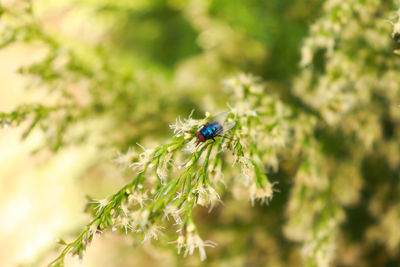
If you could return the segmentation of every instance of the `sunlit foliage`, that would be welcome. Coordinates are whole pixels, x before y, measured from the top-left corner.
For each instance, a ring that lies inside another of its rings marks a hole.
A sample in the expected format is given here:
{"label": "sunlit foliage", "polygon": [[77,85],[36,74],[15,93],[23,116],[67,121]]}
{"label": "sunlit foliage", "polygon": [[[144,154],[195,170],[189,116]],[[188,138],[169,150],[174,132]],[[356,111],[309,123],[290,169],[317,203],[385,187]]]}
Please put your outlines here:
{"label": "sunlit foliage", "polygon": [[[6,1],[0,5],[0,47],[4,49],[19,45],[31,47],[38,55],[34,62],[20,67],[19,74],[30,79],[26,90],[35,91],[41,98],[0,112],[1,127],[23,127],[22,139],[26,139],[34,132],[42,132],[42,141],[33,152],[48,150],[51,157],[70,147],[93,150],[98,157],[84,164],[82,177],[91,184],[85,210],[92,217],[86,224],[66,235],[57,254],[45,252],[55,258],[51,266],[62,266],[69,256],[76,255],[84,261],[94,238],[108,232],[118,231],[120,239],[130,240],[131,250],[139,250],[136,260],[142,262],[141,248],[152,244],[151,251],[167,256],[169,265],[192,264],[247,266],[304,266],[379,266],[400,264],[400,104],[399,46],[400,34],[400,10],[397,2],[373,0],[283,1],[211,1],[183,0],[155,1]],[[228,111],[227,120],[236,124],[226,135],[196,146],[196,132],[220,111]],[[112,175],[119,178],[113,189],[103,188],[96,180]],[[200,257],[192,257],[196,250]]]}

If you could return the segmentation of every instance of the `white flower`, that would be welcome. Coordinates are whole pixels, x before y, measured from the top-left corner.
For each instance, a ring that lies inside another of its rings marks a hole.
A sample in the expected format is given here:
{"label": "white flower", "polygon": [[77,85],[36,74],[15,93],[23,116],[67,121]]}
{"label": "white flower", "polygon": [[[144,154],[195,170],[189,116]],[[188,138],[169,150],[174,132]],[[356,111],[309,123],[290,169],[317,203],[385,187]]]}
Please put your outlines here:
{"label": "white flower", "polygon": [[197,233],[195,233],[196,228],[194,224],[190,223],[186,228],[186,230],[182,229],[179,230],[180,234],[177,240],[169,243],[177,243],[178,254],[180,254],[182,248],[185,248],[184,257],[188,255],[192,255],[195,249],[198,248],[199,250],[200,257],[201,261],[205,260],[206,256],[205,247],[214,247],[218,244],[209,240],[205,241],[203,241]]}
{"label": "white flower", "polygon": [[177,118],[175,124],[170,125],[170,128],[173,129],[174,133],[175,137],[184,136],[185,139],[189,139],[192,138],[192,135],[188,134],[193,128],[197,128],[200,124],[198,120],[192,119],[191,117],[194,111],[192,111],[189,116],[188,118],[183,121],[179,118]]}
{"label": "white flower", "polygon": [[95,207],[96,211],[96,214],[99,214],[102,210],[109,202],[107,198],[100,200],[95,200],[88,202],[90,203],[97,204],[96,209]]}
{"label": "white flower", "polygon": [[255,174],[254,166],[253,165],[251,161],[246,157],[238,157],[234,159],[237,160],[241,165],[241,175],[240,177],[244,186],[249,186],[249,184],[253,181]]}
{"label": "white flower", "polygon": [[139,169],[139,173],[144,171],[145,166],[149,164],[153,159],[153,154],[154,150],[152,149],[145,149],[144,147],[137,143],[137,145],[141,147],[143,150],[143,152],[139,155],[138,160],[138,161],[133,163],[129,165],[129,167]]}
{"label": "white flower", "polygon": [[272,199],[274,190],[273,188],[273,184],[267,182],[265,186],[261,188],[257,187],[256,183],[253,183],[250,187],[250,199],[253,206],[254,206],[255,199],[256,200],[260,200],[261,204],[268,204],[271,199]]}
{"label": "white flower", "polygon": [[256,110],[251,109],[251,105],[246,101],[242,101],[244,102],[239,102],[233,107],[228,104],[227,104],[232,114],[237,115],[241,117],[243,116],[252,117],[257,117],[258,115],[256,111]]}
{"label": "white flower", "polygon": [[138,232],[142,231],[150,224],[148,220],[148,218],[150,214],[149,210],[145,209],[147,210],[139,210],[132,213],[132,228]]}
{"label": "white flower", "polygon": [[214,206],[218,203],[221,202],[220,197],[216,190],[212,187],[208,185],[207,184],[204,188],[203,184],[202,184],[197,187],[197,188],[193,190],[193,193],[197,193],[198,194],[198,198],[197,203],[198,204],[205,207],[209,207],[210,205],[210,212]]}
{"label": "white flower", "polygon": [[161,231],[164,227],[159,226],[155,225],[151,225],[148,230],[145,232],[143,241],[141,242],[144,243],[145,243],[151,240],[151,239],[158,240],[158,235],[164,235]]}
{"label": "white flower", "polygon": [[237,76],[223,80],[223,84],[225,88],[225,90],[229,92],[233,92],[237,99],[243,99],[245,96],[245,90],[247,90],[251,93],[255,94],[259,94],[263,93],[264,89],[264,88],[260,83],[258,78],[254,76],[242,73],[241,73],[237,75]]}
{"label": "white flower", "polygon": [[257,112],[254,110],[252,110],[250,104],[246,101],[244,102],[240,102],[236,104],[236,109],[239,116],[255,117],[257,116]]}
{"label": "white flower", "polygon": [[90,235],[95,236],[97,234],[101,234],[102,232],[103,231],[99,230],[98,225],[99,227],[99,223],[95,222],[92,224],[91,224],[88,231]]}
{"label": "white flower", "polygon": [[181,212],[182,212],[183,208],[179,209],[173,204],[168,204],[163,211],[164,211],[163,219],[167,218],[168,220],[169,218],[170,214],[175,221],[177,225],[181,225],[183,222],[180,216]]}
{"label": "white flower", "polygon": [[236,76],[231,78],[228,78],[222,81],[225,90],[229,92],[234,92],[237,98],[243,98],[243,91],[239,81]]}
{"label": "white flower", "polygon": [[146,192],[134,191],[128,196],[128,200],[131,204],[133,202],[137,202],[140,206],[142,209],[144,202],[149,198],[147,198],[148,196]]}
{"label": "white flower", "polygon": [[184,257],[188,255],[192,255],[195,249],[198,248],[199,250],[200,257],[201,261],[205,260],[207,258],[206,256],[205,247],[214,247],[218,244],[209,240],[205,241],[202,240],[198,234],[193,234],[193,232],[188,232],[186,236],[185,250]]}
{"label": "white flower", "polygon": [[124,229],[126,234],[128,233],[128,228],[131,232],[133,229],[131,225],[131,219],[129,217],[125,216],[119,216],[117,225],[123,228]]}
{"label": "white flower", "polygon": [[177,244],[178,255],[179,254],[180,254],[181,249],[185,247],[185,236],[181,234],[180,234],[176,242]]}
{"label": "white flower", "polygon": [[129,166],[135,157],[136,155],[135,151],[133,151],[130,147],[127,152],[123,154],[122,155],[119,151],[117,158],[112,161],[116,163],[118,163],[116,164],[126,167],[124,166]]}
{"label": "white flower", "polygon": [[240,82],[243,86],[248,86],[253,83],[254,83],[255,78],[254,77],[254,76],[248,74],[242,73],[241,72],[238,76],[238,78]]}

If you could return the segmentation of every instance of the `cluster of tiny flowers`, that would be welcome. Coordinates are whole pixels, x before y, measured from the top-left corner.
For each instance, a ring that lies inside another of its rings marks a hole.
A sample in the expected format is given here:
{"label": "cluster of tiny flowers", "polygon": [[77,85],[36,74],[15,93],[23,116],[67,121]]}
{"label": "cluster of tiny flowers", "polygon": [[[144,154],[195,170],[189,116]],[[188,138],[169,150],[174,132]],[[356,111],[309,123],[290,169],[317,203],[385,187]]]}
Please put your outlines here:
{"label": "cluster of tiny flowers", "polygon": [[195,194],[198,194],[198,198],[197,203],[198,204],[205,207],[209,207],[211,212],[213,207],[219,203],[221,203],[221,199],[219,195],[216,190],[212,187],[207,185],[206,187],[202,184],[196,188],[191,191]]}
{"label": "cluster of tiny flowers", "polygon": [[[312,25],[309,37],[305,40],[302,50],[302,74],[295,80],[293,92],[322,119],[326,123],[329,134],[337,136],[343,134],[343,139],[351,137],[352,142],[357,143],[357,152],[347,151],[346,162],[356,167],[363,160],[359,157],[374,147],[379,147],[383,129],[380,123],[382,119],[382,110],[386,110],[385,104],[375,106],[375,96],[379,95],[384,103],[391,103],[398,95],[398,76],[396,71],[399,67],[398,58],[387,56],[393,45],[393,40],[399,43],[400,33],[400,13],[390,21],[393,27],[390,37],[389,27],[383,18],[379,18],[375,12],[381,7],[381,2],[374,0],[351,0],[347,1],[329,0],[324,5],[325,14]],[[331,158],[327,159],[326,152],[310,131],[306,134],[305,128],[316,128],[313,121],[316,117],[311,115],[298,127],[303,129],[302,137],[298,138],[297,142],[302,145],[302,162],[297,171],[295,181],[287,207],[287,223],[285,227],[285,234],[287,238],[303,243],[303,256],[310,265],[323,266],[330,266],[334,258],[335,250],[339,249],[335,236],[343,219],[343,209],[339,200],[345,196],[359,196],[359,189],[354,184],[356,175],[350,174],[338,165],[341,159],[333,163]],[[336,202],[332,202],[332,187],[340,188]],[[322,55],[324,60],[320,66],[316,58]],[[336,175],[347,179],[338,180],[331,177]],[[396,111],[393,116],[398,120],[400,112]],[[355,48],[354,42],[366,44]],[[331,166],[336,166],[335,171],[331,170]],[[345,192],[342,188],[349,188]]]}
{"label": "cluster of tiny flowers", "polygon": [[[175,137],[179,137],[183,136],[185,140],[186,139],[191,139],[193,136],[193,130],[198,128],[202,123],[192,118],[192,115],[194,111],[192,111],[188,118],[183,120],[183,121],[179,118],[177,118],[175,124],[170,125],[170,127],[173,131]],[[206,113],[206,118],[210,117],[210,113]],[[204,119],[203,123],[204,125],[205,121]]]}
{"label": "cluster of tiny flowers", "polygon": [[196,233],[196,228],[194,224],[190,224],[186,227],[186,231],[181,231],[181,232],[178,238],[175,242],[177,246],[178,253],[179,255],[183,247],[185,249],[184,254],[184,258],[188,255],[192,255],[196,247],[199,251],[201,261],[203,261],[207,258],[206,256],[205,247],[215,247],[217,244],[214,242],[207,240],[208,241],[203,241],[200,236]]}
{"label": "cluster of tiny flowers", "polygon": [[[203,241],[199,235],[191,215],[194,208],[199,206],[208,208],[210,213],[213,208],[222,203],[221,196],[217,190],[221,184],[225,184],[225,179],[239,181],[241,185],[231,191],[239,190],[246,193],[252,205],[258,200],[261,204],[268,204],[273,195],[273,185],[264,172],[263,157],[269,146],[283,146],[282,142],[268,143],[263,139],[264,129],[259,132],[252,129],[262,120],[272,117],[281,112],[276,108],[281,106],[272,104],[273,98],[268,98],[269,107],[266,112],[261,106],[264,88],[257,77],[241,74],[224,82],[236,92],[236,98],[230,106],[230,112],[224,112],[223,126],[230,125],[229,131],[223,133],[225,137],[217,137],[199,144],[195,135],[197,131],[216,116],[206,113],[203,120],[192,119],[193,112],[185,120],[177,119],[175,124],[170,126],[173,131],[174,137],[169,143],[148,149],[138,144],[142,151],[138,153],[130,149],[114,161],[121,166],[128,166],[135,172],[135,177],[117,193],[101,201],[97,200],[89,202],[94,218],[88,227],[94,231],[89,234],[90,238],[96,233],[105,229],[120,230],[126,234],[133,233],[143,237],[143,243],[158,239],[162,234],[163,224],[171,221],[180,231],[177,243],[178,253],[184,248],[184,256],[191,255],[198,249],[201,261],[206,259],[205,247],[216,247],[213,241]],[[86,247],[81,246],[83,238],[68,244],[61,256],[54,262],[61,262],[71,249],[76,249],[80,255]],[[229,159],[233,160],[231,166],[240,169],[241,175],[223,175],[223,164]],[[276,121],[269,119],[266,124],[275,138],[286,129],[275,129]],[[223,152],[229,152],[233,157],[222,157]],[[89,232],[83,232],[82,236],[87,237]],[[280,119],[285,120],[284,115],[279,115]],[[259,109],[264,114],[260,116]]]}
{"label": "cluster of tiny flowers", "polygon": [[136,156],[137,158],[137,152],[132,149],[130,147],[126,153],[122,153],[118,152],[117,158],[116,158],[112,161],[123,167],[128,167],[134,160]]}
{"label": "cluster of tiny flowers", "polygon": [[231,92],[233,92],[236,99],[243,99],[246,97],[247,91],[252,94],[260,95],[264,92],[264,88],[260,81],[259,77],[248,74],[241,73],[234,77],[233,77],[223,80],[223,84],[226,91]]}
{"label": "cluster of tiny flowers", "polygon": [[155,152],[151,149],[147,149],[142,146],[139,144],[138,144],[143,150],[143,152],[139,154],[138,159],[136,162],[130,164],[129,167],[138,170],[139,173],[144,171],[145,166],[150,165],[153,159],[153,152]]}
{"label": "cluster of tiny flowers", "polygon": [[274,183],[265,183],[267,184],[263,187],[258,187],[255,182],[250,187],[250,199],[253,206],[256,200],[260,200],[261,205],[262,204],[266,203],[267,205],[272,198],[273,196],[273,191],[274,191],[273,187]]}
{"label": "cluster of tiny flowers", "polygon": [[[349,114],[363,105],[367,106],[370,100],[377,91],[386,90],[386,82],[391,79],[384,77],[391,72],[393,64],[389,61],[385,61],[385,66],[382,66],[381,78],[376,78],[376,70],[363,67],[363,63],[369,59],[368,50],[364,47],[354,50],[348,49],[354,42],[362,40],[377,51],[387,51],[391,45],[390,39],[385,30],[386,26],[384,20],[376,20],[372,23],[377,25],[365,34],[363,30],[370,27],[373,10],[380,7],[379,1],[372,0],[362,1],[358,0],[342,1],[330,1],[325,2],[325,9],[326,15],[321,18],[312,26],[310,36],[305,40],[302,50],[302,73],[294,85],[294,93],[321,115],[326,122],[331,125],[343,125],[343,118],[350,118]],[[320,52],[324,53],[324,71],[315,71],[315,62],[314,57]],[[357,119],[348,123],[354,132],[363,140],[365,131],[357,131],[357,120],[359,121],[359,116],[353,116]],[[395,40],[400,36],[398,32],[400,24],[391,22],[393,26],[392,36]],[[349,24],[354,17],[354,11],[362,18]],[[382,60],[375,57],[376,62],[370,64],[378,64]],[[340,47],[344,49],[334,49]]]}
{"label": "cluster of tiny flowers", "polygon": [[[289,138],[291,129],[288,124],[288,118],[292,112],[278,98],[272,95],[265,95],[266,88],[259,78],[251,75],[241,74],[237,76],[224,81],[225,90],[234,93],[236,100],[230,108],[231,112],[236,116],[239,121],[236,134],[238,142],[237,147],[246,148],[246,151],[256,151],[259,153],[236,153],[234,156],[234,164],[238,162],[241,169],[241,174],[238,178],[242,181],[240,186],[244,186],[247,190],[252,204],[258,199],[261,203],[268,203],[274,194],[273,185],[257,165],[262,166],[266,163],[273,170],[278,170],[278,157],[279,149],[283,148]],[[241,192],[238,188],[235,192]]]}
{"label": "cluster of tiny flowers", "polygon": [[305,242],[302,249],[302,253],[304,258],[309,259],[313,262],[317,263],[317,266],[324,266],[328,267],[334,258],[335,248],[335,232],[340,220],[334,217],[333,217],[322,222],[318,227],[314,228],[314,232],[312,236],[307,236],[307,242]]}
{"label": "cluster of tiny flowers", "polygon": [[242,156],[244,157],[235,157],[234,163],[235,165],[236,161],[240,164],[241,172],[241,178],[243,185],[248,187],[252,182],[255,176],[254,167],[250,160],[246,157]]}
{"label": "cluster of tiny flowers", "polygon": [[99,200],[95,200],[88,202],[96,205],[95,210],[96,208],[96,213],[97,213],[101,212],[104,208],[105,207],[106,207],[109,202],[107,199],[103,199]]}
{"label": "cluster of tiny flowers", "polygon": [[[163,219],[165,219],[169,220],[170,215],[175,222],[175,225],[182,225],[183,223],[182,219],[180,215],[182,212],[183,214],[183,208],[178,209],[178,208],[176,205],[172,204],[168,204],[163,211],[164,212]],[[179,196],[176,198],[180,198]]]}
{"label": "cluster of tiny flowers", "polygon": [[[399,77],[400,60],[390,52],[400,44],[400,9],[387,23],[385,11],[392,4],[377,0],[328,0],[323,2],[323,15],[310,26],[309,36],[305,38],[301,50],[300,72],[289,90],[272,90],[256,76],[242,73],[223,81],[224,88],[232,97],[228,102],[227,122],[233,121],[236,125],[217,139],[198,143],[196,133],[213,117],[209,112],[200,120],[192,119],[193,112],[185,119],[178,118],[171,127],[174,137],[166,144],[149,149],[139,145],[141,149],[130,149],[113,160],[118,166],[131,168],[123,174],[132,176],[126,184],[115,193],[103,199],[91,199],[86,205],[93,218],[72,242],[58,241],[64,247],[60,256],[49,266],[63,266],[65,255],[78,255],[80,260],[94,238],[106,231],[119,231],[133,236],[145,244],[164,236],[163,229],[172,223],[178,230],[176,243],[178,254],[191,255],[198,249],[201,261],[206,259],[206,247],[215,247],[216,243],[201,238],[192,216],[196,209],[207,208],[211,210],[222,203],[223,195],[222,184],[236,196],[250,199],[251,204],[269,204],[277,189],[268,172],[276,174],[283,158],[284,173],[291,168],[296,170],[286,206],[285,238],[302,243],[302,255],[309,266],[350,265],[340,259],[368,256],[367,247],[375,254],[372,244],[362,244],[359,251],[335,257],[335,251],[349,248],[338,244],[349,237],[341,233],[340,224],[344,221],[345,205],[358,204],[350,199],[363,199],[362,191],[374,196],[366,202],[374,223],[367,222],[362,241],[381,244],[390,254],[397,255],[400,245],[400,210],[397,196],[398,190],[390,176],[398,170],[399,155],[398,151],[400,106],[392,101],[399,99]],[[69,95],[67,91],[57,89],[76,86],[79,80],[86,88],[95,88],[100,80],[104,84],[121,84],[108,99],[118,101],[128,82],[111,83],[126,80],[125,74],[119,77],[118,71],[107,74],[98,65],[85,67],[65,53],[56,40],[45,34],[30,15],[19,12],[11,16],[12,10],[0,3],[0,15],[7,14],[0,22],[0,47],[5,47],[11,40],[49,43],[50,57],[45,58],[46,65],[39,64],[32,73],[39,87],[50,87],[51,91]],[[96,102],[97,95],[80,114],[78,107],[88,105],[80,103],[70,106],[50,108],[39,105],[21,106],[10,113],[0,113],[0,128],[17,125],[29,119],[32,123],[26,134],[34,128],[48,129],[49,136],[62,137],[67,128],[59,127],[85,118],[99,106],[106,109],[114,101]],[[192,1],[183,12],[199,33],[199,44],[205,49],[226,48],[236,37],[230,27],[210,18],[208,1]],[[390,179],[368,179],[375,167],[370,165],[378,165]],[[385,261],[386,251],[379,246],[379,260]],[[21,1],[28,11],[32,13],[31,1]],[[59,128],[55,129],[41,122],[51,115],[50,124]],[[172,1],[168,3],[180,8],[182,1]],[[83,79],[73,68],[85,72]],[[91,69],[101,71],[97,79]],[[279,99],[279,93],[287,99],[287,104]],[[181,77],[192,79],[186,70]],[[63,140],[54,139],[58,149]],[[343,168],[343,164],[348,164],[357,170]],[[395,49],[394,53],[400,56],[400,49]],[[71,103],[67,98],[59,102]]]}
{"label": "cluster of tiny flowers", "polygon": [[146,191],[138,191],[134,190],[128,197],[128,201],[131,203],[134,202],[139,204],[141,208],[143,208],[145,201],[148,200],[148,195]]}
{"label": "cluster of tiny flowers", "polygon": [[151,239],[158,240],[158,237],[159,235],[162,236],[165,234],[160,230],[165,228],[157,225],[152,224],[145,232],[144,237],[142,243],[145,243],[150,241]]}
{"label": "cluster of tiny flowers", "polygon": [[254,164],[246,157],[239,157],[238,161],[241,166],[241,181],[243,185],[248,189],[249,195],[250,200],[253,206],[256,200],[260,200],[260,204],[268,204],[271,199],[272,199],[274,191],[277,191],[273,188],[275,183],[270,183],[266,177],[266,176],[261,175],[262,180],[261,185],[256,182],[257,176]]}

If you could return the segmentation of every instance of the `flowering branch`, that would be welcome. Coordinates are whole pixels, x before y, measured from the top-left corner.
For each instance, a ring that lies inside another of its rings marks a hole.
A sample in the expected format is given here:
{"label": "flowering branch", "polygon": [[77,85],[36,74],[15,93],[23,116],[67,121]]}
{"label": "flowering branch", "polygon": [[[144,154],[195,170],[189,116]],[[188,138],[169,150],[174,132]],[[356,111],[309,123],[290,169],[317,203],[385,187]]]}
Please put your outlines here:
{"label": "flowering branch", "polygon": [[[126,155],[121,155],[115,162],[128,166],[137,172],[136,176],[115,194],[103,200],[92,200],[87,204],[94,217],[74,242],[64,243],[65,247],[61,254],[50,266],[62,266],[65,256],[69,254],[78,255],[81,259],[88,244],[93,240],[94,236],[108,229],[120,229],[123,233],[134,232],[143,237],[143,243],[153,239],[158,239],[166,219],[172,218],[178,228],[179,236],[175,242],[179,253],[184,248],[184,256],[191,255],[198,247],[201,261],[206,259],[205,247],[215,247],[215,243],[211,241],[203,241],[199,235],[192,216],[193,209],[198,206],[208,207],[210,210],[221,202],[220,196],[217,191],[219,184],[225,184],[223,172],[227,160],[232,166],[237,165],[241,168],[240,176],[227,178],[234,184],[247,189],[252,205],[258,200],[262,203],[267,203],[272,199],[274,188],[265,173],[263,163],[267,162],[273,168],[277,168],[277,160],[276,149],[284,145],[285,123],[280,123],[288,113],[280,102],[263,94],[263,87],[256,78],[244,75],[225,81],[226,89],[234,93],[237,101],[230,109],[227,121],[235,121],[235,127],[225,134],[227,138],[216,138],[216,142],[210,139],[196,148],[196,132],[208,121],[214,119],[208,112],[203,120],[192,119],[192,114],[183,121],[179,119],[171,127],[175,134],[171,142],[152,149],[145,149],[139,154],[130,150]],[[232,157],[222,156],[229,150]]]}

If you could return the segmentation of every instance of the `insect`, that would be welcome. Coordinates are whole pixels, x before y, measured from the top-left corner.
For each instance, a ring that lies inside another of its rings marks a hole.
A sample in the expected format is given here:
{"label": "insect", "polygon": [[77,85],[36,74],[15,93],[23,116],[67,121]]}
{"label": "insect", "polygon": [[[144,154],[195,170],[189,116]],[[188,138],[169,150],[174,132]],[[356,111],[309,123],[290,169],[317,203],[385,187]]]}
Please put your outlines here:
{"label": "insect", "polygon": [[223,112],[218,114],[212,119],[212,120],[208,122],[196,133],[197,141],[197,146],[201,143],[211,139],[215,141],[214,137],[221,137],[230,139],[230,138],[220,135],[228,131],[234,127],[235,126],[235,122],[234,121],[226,122],[225,121],[229,113],[230,112]]}

